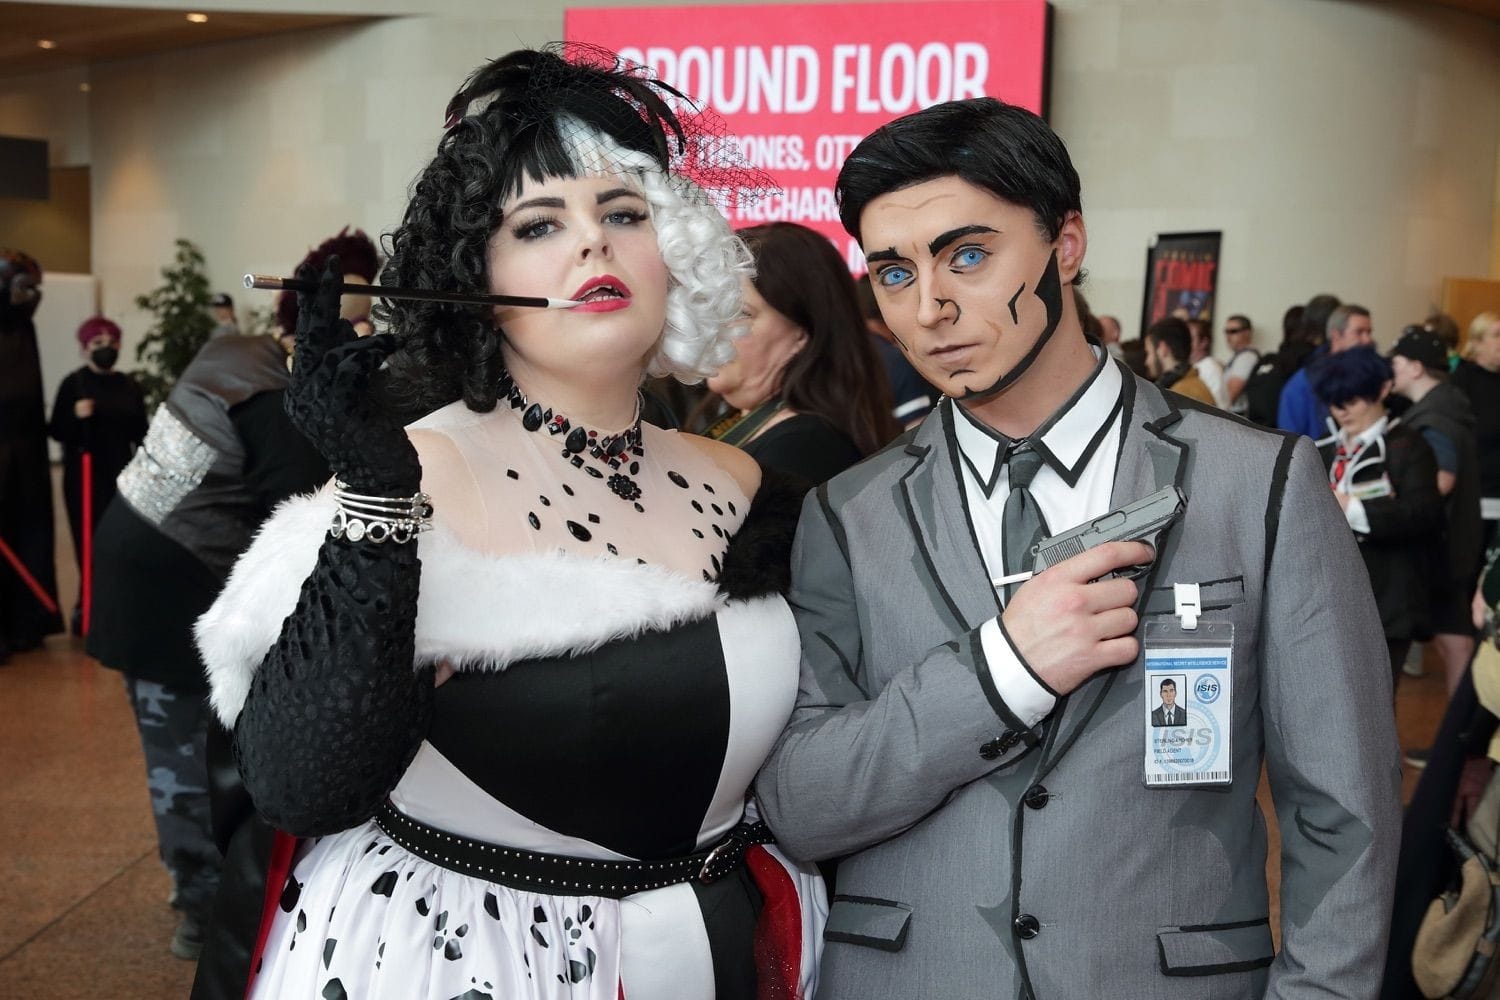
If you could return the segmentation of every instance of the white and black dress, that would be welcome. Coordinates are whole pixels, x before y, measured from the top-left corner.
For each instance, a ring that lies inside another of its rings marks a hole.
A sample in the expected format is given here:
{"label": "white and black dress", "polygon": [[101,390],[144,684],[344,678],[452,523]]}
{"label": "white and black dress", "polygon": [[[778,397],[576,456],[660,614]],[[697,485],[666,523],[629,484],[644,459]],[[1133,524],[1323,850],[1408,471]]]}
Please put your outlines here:
{"label": "white and black dress", "polygon": [[[325,494],[289,502],[268,522],[198,631],[219,715],[232,726],[257,699],[274,700],[280,726],[253,721],[254,738],[283,745],[251,748],[245,727],[237,731],[245,779],[262,810],[300,834],[339,831],[301,840],[268,925],[250,997],[399,998],[744,998],[811,994],[825,908],[820,880],[767,845],[749,848],[743,865],[706,884],[695,879],[620,896],[587,891],[585,864],[624,861],[663,862],[707,850],[745,822],[750,783],[790,714],[798,681],[798,634],[782,595],[798,497],[766,485],[751,504],[729,476],[676,434],[646,426],[614,469],[561,447],[551,413],[503,405],[483,415],[455,403],[412,426],[445,437],[467,465],[483,509],[467,511],[464,540],[445,526],[440,505],[434,530],[421,536],[413,640],[421,713],[391,725],[388,744],[361,735],[371,757],[409,760],[373,801],[342,789],[369,784],[360,750],[307,761],[299,744],[383,711],[357,680],[317,673],[321,638],[356,646],[371,639],[319,589],[319,577],[336,576],[367,607],[389,600],[378,576],[364,582],[346,566],[323,572],[333,500]],[[482,862],[488,852],[568,858],[581,871],[577,883],[531,888],[525,866],[486,873],[438,856],[449,839]],[[303,672],[296,697],[260,690],[268,673]],[[669,569],[638,557],[671,545],[677,564]],[[254,763],[274,750],[286,764],[273,769]],[[399,597],[369,620],[400,614]],[[433,688],[430,665],[453,673]],[[344,775],[328,774],[328,757],[341,758]]]}

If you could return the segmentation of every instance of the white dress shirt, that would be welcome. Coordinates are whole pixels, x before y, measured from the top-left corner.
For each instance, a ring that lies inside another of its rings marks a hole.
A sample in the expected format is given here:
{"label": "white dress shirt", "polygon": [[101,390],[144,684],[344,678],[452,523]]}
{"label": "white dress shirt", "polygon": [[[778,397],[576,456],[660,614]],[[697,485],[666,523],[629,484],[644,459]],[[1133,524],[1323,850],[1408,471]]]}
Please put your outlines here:
{"label": "white dress shirt", "polygon": [[1214,399],[1217,406],[1223,409],[1228,407],[1227,389],[1225,368],[1219,361],[1211,356],[1206,356],[1193,364],[1201,379],[1205,383]]}
{"label": "white dress shirt", "polygon": [[[1346,451],[1345,466],[1342,479],[1336,482],[1333,475],[1337,462],[1329,467],[1330,485],[1337,491],[1348,493],[1352,489],[1354,473],[1370,463],[1384,461],[1384,435],[1388,427],[1394,423],[1387,415],[1380,418],[1373,424],[1350,439],[1341,431],[1335,431],[1333,437],[1336,444],[1341,444]],[[1371,530],[1368,515],[1360,498],[1351,496],[1344,510],[1346,521],[1356,534],[1368,534]],[[1336,426],[1330,417],[1330,427]]]}
{"label": "white dress shirt", "polygon": [[[1048,537],[1109,512],[1121,436],[1122,374],[1119,365],[1095,347],[1096,368],[1074,396],[1025,441],[1045,459],[1029,488],[1044,518]],[[969,513],[984,563],[992,578],[1003,576],[1003,509],[1010,491],[1005,457],[1013,443],[969,414],[960,404],[950,403],[955,409],[953,425],[963,468],[960,473]],[[1025,725],[1032,727],[1054,709],[1058,697],[1033,673],[1010,644],[997,617],[980,628],[981,645],[999,695]]]}

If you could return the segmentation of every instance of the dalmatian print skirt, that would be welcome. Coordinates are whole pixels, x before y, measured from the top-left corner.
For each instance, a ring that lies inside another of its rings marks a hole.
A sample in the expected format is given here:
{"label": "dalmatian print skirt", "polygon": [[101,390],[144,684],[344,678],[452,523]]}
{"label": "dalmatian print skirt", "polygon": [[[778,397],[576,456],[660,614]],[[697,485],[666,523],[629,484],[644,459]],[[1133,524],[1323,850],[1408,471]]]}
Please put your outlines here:
{"label": "dalmatian print skirt", "polygon": [[305,845],[284,888],[250,995],[258,1000],[313,996],[326,1000],[485,1000],[489,998],[536,998],[540,1000],[619,1000],[621,907],[632,903],[608,898],[541,895],[495,885],[432,864],[393,843],[373,822]]}

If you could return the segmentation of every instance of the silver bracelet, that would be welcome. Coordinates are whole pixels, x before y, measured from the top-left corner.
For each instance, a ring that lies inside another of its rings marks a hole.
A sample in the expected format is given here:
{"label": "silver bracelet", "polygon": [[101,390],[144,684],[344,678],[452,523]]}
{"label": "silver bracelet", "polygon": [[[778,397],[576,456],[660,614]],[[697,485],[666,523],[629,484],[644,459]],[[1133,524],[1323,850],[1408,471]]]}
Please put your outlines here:
{"label": "silver bracelet", "polygon": [[329,536],[336,538],[346,538],[355,542],[366,540],[376,543],[391,541],[405,545],[422,532],[430,529],[433,510],[428,494],[419,492],[409,497],[396,498],[353,493],[345,483],[335,479],[333,493],[338,506],[329,529]]}

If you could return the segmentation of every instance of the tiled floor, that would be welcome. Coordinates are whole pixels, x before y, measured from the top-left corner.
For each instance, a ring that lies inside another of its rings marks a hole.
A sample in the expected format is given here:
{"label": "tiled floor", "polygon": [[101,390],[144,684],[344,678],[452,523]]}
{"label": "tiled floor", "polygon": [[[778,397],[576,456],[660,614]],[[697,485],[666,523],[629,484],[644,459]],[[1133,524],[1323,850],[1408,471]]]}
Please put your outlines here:
{"label": "tiled floor", "polygon": [[[169,955],[167,948],[175,917],[165,902],[170,884],[157,859],[140,749],[120,677],[83,656],[75,639],[58,636],[42,651],[17,656],[0,669],[0,868],[0,1000],[69,1000],[73,998],[135,1000],[186,997],[194,967]],[[1438,724],[1444,697],[1439,669],[1429,660],[1426,677],[1403,680],[1397,719],[1404,746],[1427,745]],[[69,543],[59,540],[62,593],[72,595],[76,586]],[[1272,878],[1279,867],[1272,842]],[[1407,774],[1408,795],[1416,776]]]}

